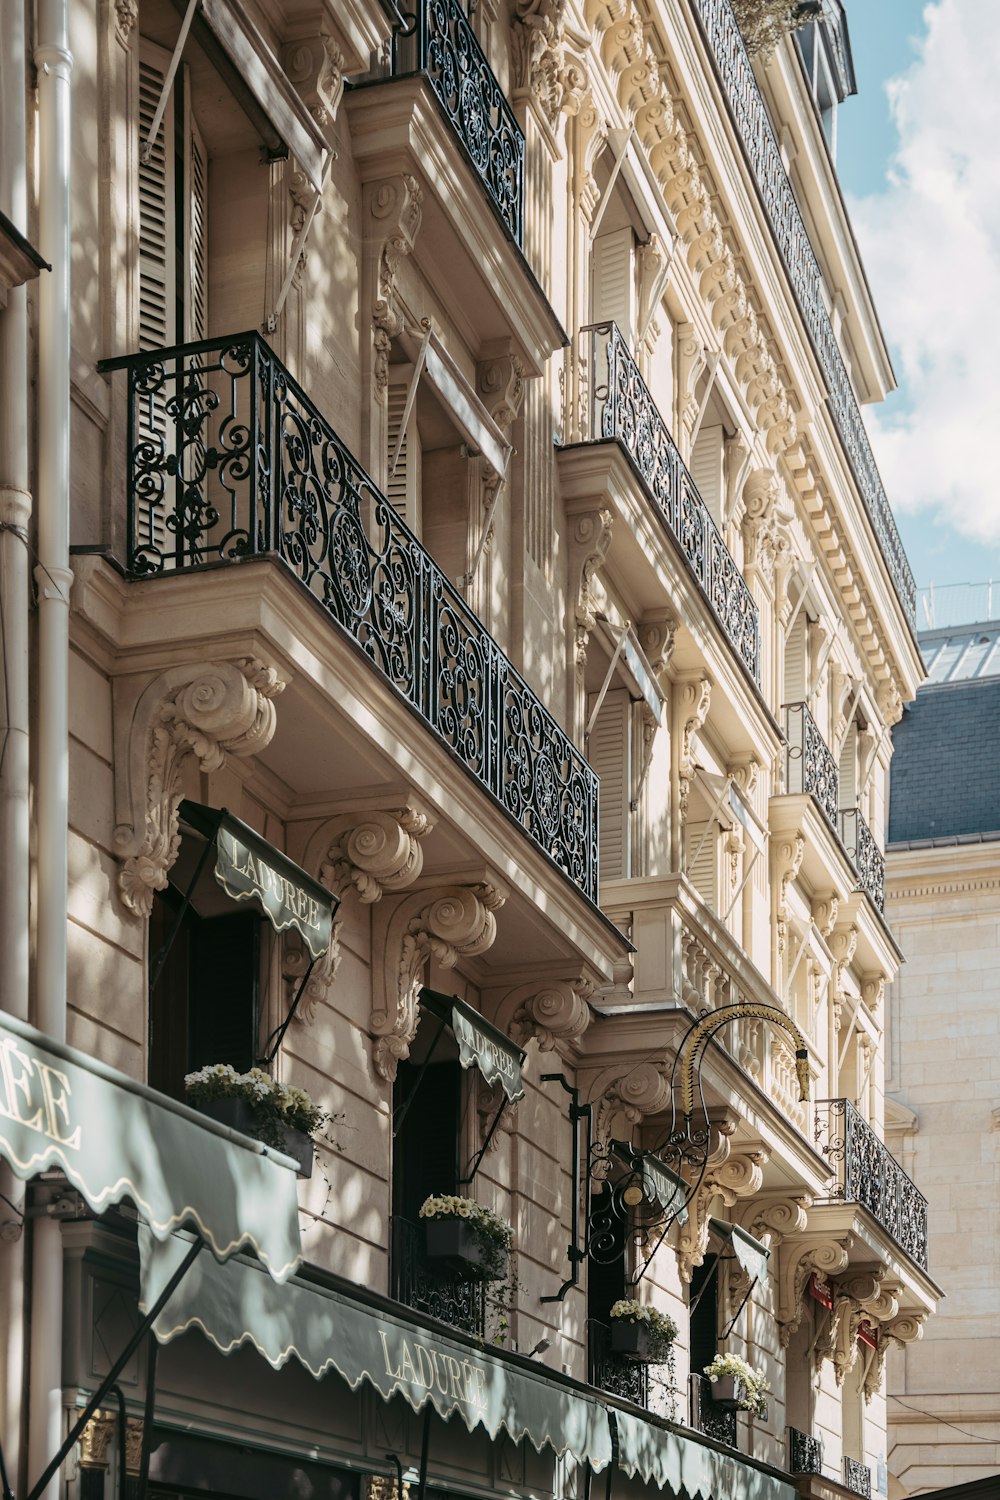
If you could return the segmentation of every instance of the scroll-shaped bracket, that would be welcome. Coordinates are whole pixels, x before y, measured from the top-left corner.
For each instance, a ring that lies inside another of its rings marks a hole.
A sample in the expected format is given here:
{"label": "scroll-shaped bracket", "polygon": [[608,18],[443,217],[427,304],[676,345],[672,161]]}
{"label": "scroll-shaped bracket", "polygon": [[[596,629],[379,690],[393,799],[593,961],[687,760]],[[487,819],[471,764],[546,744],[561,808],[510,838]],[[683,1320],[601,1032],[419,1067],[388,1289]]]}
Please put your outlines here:
{"label": "scroll-shaped bracket", "polygon": [[[658,1244],[666,1227],[675,1222],[682,1224],[687,1220],[687,1183],[654,1155],[638,1150],[623,1140],[598,1140],[591,1142],[589,1154],[589,1211],[584,1246],[586,1257],[599,1264],[611,1264],[623,1257],[628,1236],[648,1243],[649,1237],[656,1234]],[[629,1279],[633,1286],[640,1280],[648,1264],[648,1259]]]}

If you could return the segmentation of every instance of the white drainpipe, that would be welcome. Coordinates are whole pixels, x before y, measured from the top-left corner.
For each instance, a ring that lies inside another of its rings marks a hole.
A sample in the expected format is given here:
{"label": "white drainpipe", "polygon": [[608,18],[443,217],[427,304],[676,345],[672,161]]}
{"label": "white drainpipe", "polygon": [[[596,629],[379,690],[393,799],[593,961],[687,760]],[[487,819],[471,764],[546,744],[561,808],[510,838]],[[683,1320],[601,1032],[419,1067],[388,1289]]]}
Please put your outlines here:
{"label": "white drainpipe", "polygon": [[[37,0],[35,61],[38,87],[39,245],[52,270],[41,278],[39,293],[38,442],[37,544],[39,563],[35,571],[38,600],[37,904],[36,1021],[41,1030],[61,1041],[66,1033],[68,868],[68,722],[70,445],[70,83],[73,60],[69,49],[68,0]],[[62,1245],[59,1223],[39,1218],[33,1222],[31,1357],[29,1397],[29,1480],[33,1482],[60,1445],[63,1431],[61,1350],[62,1344]],[[46,1500],[58,1500],[60,1481],[57,1475],[45,1492]]]}
{"label": "white drainpipe", "polygon": [[[29,489],[27,289],[12,288],[0,317],[0,599],[3,611],[0,662],[0,1007],[27,1020],[29,999],[29,554],[27,545],[31,506]],[[0,1191],[11,1205],[0,1201],[0,1426],[11,1483],[19,1490],[25,1339],[25,1236],[19,1222],[25,1199],[24,1186],[6,1166],[0,1173]],[[27,236],[26,73],[24,4],[20,1],[0,6],[0,210]]]}

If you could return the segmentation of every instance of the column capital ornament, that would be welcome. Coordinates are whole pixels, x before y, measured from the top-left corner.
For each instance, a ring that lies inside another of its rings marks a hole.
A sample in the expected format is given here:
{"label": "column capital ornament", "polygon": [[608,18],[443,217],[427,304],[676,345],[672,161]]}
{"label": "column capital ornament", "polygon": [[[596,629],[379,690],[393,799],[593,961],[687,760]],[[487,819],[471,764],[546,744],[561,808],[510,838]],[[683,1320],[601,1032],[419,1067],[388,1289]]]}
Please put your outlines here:
{"label": "column capital ornament", "polygon": [[402,174],[366,184],[364,193],[367,233],[376,250],[375,294],[372,311],[374,335],[374,375],[377,398],[384,401],[388,383],[388,370],[391,342],[403,329],[403,317],[396,304],[396,278],[401,261],[412,253],[421,222],[423,191],[412,173]]}
{"label": "column capital ornament", "polygon": [[80,1437],[79,1465],[81,1469],[92,1469],[105,1470],[108,1466],[109,1449],[117,1427],[117,1419],[115,1414],[107,1410],[98,1410],[86,1425]]}
{"label": "column capital ornament", "polygon": [[247,758],[262,751],[271,742],[276,724],[275,699],[285,686],[275,670],[259,659],[247,657],[228,662],[201,662],[172,667],[137,692],[134,685],[116,685],[116,803],[115,852],[125,863],[117,881],[124,906],[137,917],[149,917],[155,892],[164,888],[179,848],[178,817],[185,763],[192,758],[204,774],[221,769],[230,757]]}
{"label": "column capital ornament", "polygon": [[[473,885],[454,885],[419,891],[404,896],[373,924],[373,952],[382,951],[382,963],[375,966],[370,1027],[376,1072],[385,1080],[394,1081],[399,1061],[407,1057],[417,1029],[419,995],[427,960],[433,958],[442,968],[453,968],[460,958],[478,956],[490,949],[496,937],[495,911],[503,905],[508,891],[499,880],[486,880]],[[377,914],[383,913],[386,902],[377,907]]]}
{"label": "column capital ornament", "polygon": [[679,1230],[677,1244],[678,1269],[682,1282],[691,1283],[694,1267],[703,1263],[708,1246],[710,1206],[719,1197],[727,1208],[732,1208],[739,1200],[756,1196],[763,1183],[763,1168],[768,1159],[768,1153],[762,1146],[728,1154],[714,1166],[710,1161],[700,1185],[688,1204],[688,1220]]}

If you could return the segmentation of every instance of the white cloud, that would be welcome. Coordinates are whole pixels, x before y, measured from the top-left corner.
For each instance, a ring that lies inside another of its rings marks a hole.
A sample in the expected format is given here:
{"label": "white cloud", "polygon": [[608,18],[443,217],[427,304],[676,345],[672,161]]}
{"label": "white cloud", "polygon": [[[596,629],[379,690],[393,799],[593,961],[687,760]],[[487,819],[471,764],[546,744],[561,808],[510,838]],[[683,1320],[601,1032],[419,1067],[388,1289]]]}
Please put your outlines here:
{"label": "white cloud", "polygon": [[899,142],[883,191],[851,201],[851,213],[883,325],[892,346],[901,391],[882,412],[868,407],[865,413],[882,475],[894,508],[906,512],[929,510],[971,539],[1000,543],[1000,141],[1000,94],[996,82],[1000,57],[1000,4],[995,0],[939,0],[924,9],[925,30],[914,65],[887,85]]}

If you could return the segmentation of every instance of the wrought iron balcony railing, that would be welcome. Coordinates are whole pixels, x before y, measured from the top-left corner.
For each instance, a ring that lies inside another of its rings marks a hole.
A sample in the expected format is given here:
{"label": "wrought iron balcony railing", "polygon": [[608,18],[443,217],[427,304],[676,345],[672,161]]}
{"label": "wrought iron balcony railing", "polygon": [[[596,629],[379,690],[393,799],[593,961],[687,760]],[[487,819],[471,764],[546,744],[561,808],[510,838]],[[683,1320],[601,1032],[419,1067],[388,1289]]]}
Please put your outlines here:
{"label": "wrought iron balcony railing", "polygon": [[677,1393],[673,1352],[664,1362],[648,1363],[624,1357],[613,1350],[610,1326],[592,1318],[588,1323],[588,1334],[590,1358],[590,1381],[593,1386],[670,1419],[674,1419]]}
{"label": "wrought iron balcony railing", "polygon": [[781,159],[779,146],[729,0],[692,0],[715,60],[719,79],[821,369],[829,392],[829,405],[892,582],[911,627],[916,628],[915,583],[870,445],[864,423],[824,300],[822,274]]}
{"label": "wrought iron balcony railing", "polygon": [[589,397],[589,441],[617,440],[630,455],[673,542],[707,599],[727,638],[753,679],[759,683],[760,667],[759,610],[691,476],[616,324],[589,325],[584,331]]}
{"label": "wrought iron balcony railing", "polygon": [[884,914],[885,896],[885,860],[868,825],[857,808],[843,810],[840,815],[841,836],[849,857],[857,873],[859,886],[869,897],[879,912]]}
{"label": "wrought iron balcony railing", "polygon": [[523,211],[525,144],[523,132],[458,0],[417,0],[413,11],[408,0],[399,0],[403,24],[397,24],[393,33],[391,64],[393,77],[423,73],[507,230],[518,246],[523,247]]}
{"label": "wrought iron balcony railing", "polygon": [[871,1468],[859,1460],[846,1456],[843,1461],[844,1471],[844,1485],[848,1490],[869,1500],[871,1496]]}
{"label": "wrought iron balcony railing", "polygon": [[835,761],[806,703],[802,702],[785,706],[786,756],[786,787],[790,794],[811,794],[833,828],[837,829],[839,797],[839,772]]}
{"label": "wrought iron balcony railing", "polygon": [[127,570],[144,577],[267,556],[280,560],[489,794],[589,899],[596,902],[598,889],[597,777],[470,608],[260,336],[252,332],[108,361],[102,369],[128,369]]}
{"label": "wrought iron balcony railing", "polygon": [[850,1100],[842,1098],[817,1101],[814,1120],[814,1140],[836,1171],[836,1181],[831,1196],[835,1200],[857,1203],[864,1206],[917,1266],[927,1270],[928,1202]]}
{"label": "wrought iron balcony railing", "polygon": [[822,1474],[823,1445],[822,1438],[789,1427],[789,1472],[793,1474]]}
{"label": "wrought iron balcony railing", "polygon": [[690,1426],[719,1442],[735,1448],[737,1444],[738,1427],[736,1410],[722,1406],[714,1401],[712,1394],[712,1384],[706,1376],[693,1372],[689,1376]]}
{"label": "wrought iron balcony railing", "polygon": [[423,1226],[395,1216],[392,1220],[391,1267],[393,1294],[399,1302],[435,1318],[474,1337],[485,1338],[487,1322],[487,1288],[485,1282],[464,1280],[449,1271],[430,1264],[425,1254]]}

